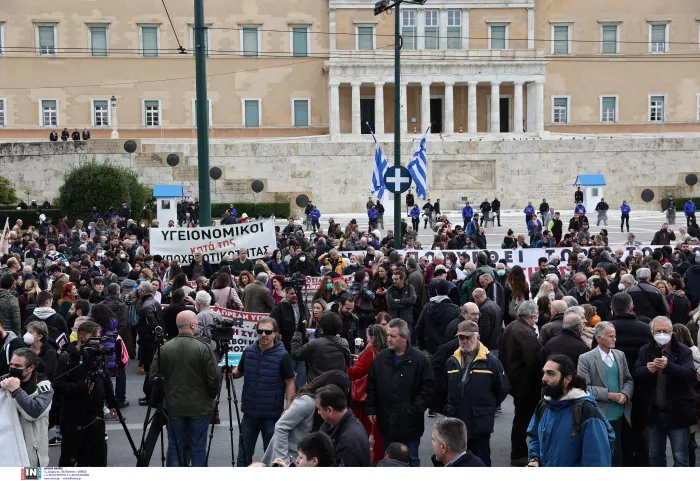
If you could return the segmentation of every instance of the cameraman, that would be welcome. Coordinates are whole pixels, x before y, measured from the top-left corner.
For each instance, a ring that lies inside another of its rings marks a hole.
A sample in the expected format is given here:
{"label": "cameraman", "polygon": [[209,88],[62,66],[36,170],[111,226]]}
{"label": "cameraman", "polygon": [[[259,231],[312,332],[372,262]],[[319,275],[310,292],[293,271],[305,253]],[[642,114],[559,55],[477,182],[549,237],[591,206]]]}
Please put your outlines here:
{"label": "cameraman", "polygon": [[168,442],[167,467],[178,466],[178,457],[176,445],[180,452],[179,458],[184,460],[184,451],[188,435],[193,467],[205,467],[207,429],[216,396],[220,389],[219,378],[219,370],[215,353],[210,346],[195,339],[194,335],[198,327],[197,315],[191,311],[184,311],[178,314],[176,321],[179,332],[177,337],[169,341],[161,348],[160,359],[155,355],[149,376],[154,376],[160,371],[164,380],[165,404],[171,419],[168,429]]}
{"label": "cameraman", "polygon": [[51,384],[43,375],[39,377],[37,370],[40,360],[34,352],[27,348],[22,348],[15,351],[10,363],[10,377],[0,382],[0,387],[10,393],[20,414],[20,421],[28,455],[30,468],[49,465],[48,440],[49,416],[53,395]]}
{"label": "cameraman", "polygon": [[78,340],[68,345],[58,359],[54,380],[54,387],[57,394],[63,398],[59,422],[62,434],[61,454],[58,466],[105,466],[105,428],[103,407],[106,400],[112,418],[116,417],[116,409],[117,403],[109,375],[104,372],[105,364],[94,361],[100,357],[92,350],[101,348],[100,342],[92,339],[99,336],[101,327],[93,321],[84,321],[77,330]]}

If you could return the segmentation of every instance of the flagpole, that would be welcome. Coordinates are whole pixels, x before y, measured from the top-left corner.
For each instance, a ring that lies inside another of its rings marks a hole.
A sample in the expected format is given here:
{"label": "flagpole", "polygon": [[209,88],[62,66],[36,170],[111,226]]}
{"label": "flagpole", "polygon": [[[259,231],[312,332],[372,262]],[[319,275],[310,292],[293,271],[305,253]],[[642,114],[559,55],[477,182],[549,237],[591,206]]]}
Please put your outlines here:
{"label": "flagpole", "polygon": [[[402,40],[400,36],[401,29],[400,18],[400,1],[396,1],[394,6],[395,30],[395,52],[394,111],[394,166],[399,167],[401,164],[400,160],[401,146],[401,132],[400,105],[401,95],[400,91],[401,87],[400,78],[400,62],[401,44]],[[401,194],[394,194],[394,246],[396,250],[401,249],[402,245],[401,224]]]}

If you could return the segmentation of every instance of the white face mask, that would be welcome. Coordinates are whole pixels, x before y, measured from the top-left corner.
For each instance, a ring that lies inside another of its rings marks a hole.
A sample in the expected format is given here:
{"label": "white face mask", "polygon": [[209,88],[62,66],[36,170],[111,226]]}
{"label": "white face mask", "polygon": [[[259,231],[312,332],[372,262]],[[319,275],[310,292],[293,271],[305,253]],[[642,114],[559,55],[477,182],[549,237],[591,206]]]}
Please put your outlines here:
{"label": "white face mask", "polygon": [[26,332],[23,337],[23,340],[26,345],[32,345],[35,340],[34,336],[30,332]]}
{"label": "white face mask", "polygon": [[623,291],[627,288],[626,287],[624,284],[620,283],[619,282],[618,287],[619,291]]}
{"label": "white face mask", "polygon": [[555,293],[551,292],[553,293],[549,293],[548,296],[550,300],[555,300]]}
{"label": "white face mask", "polygon": [[300,256],[299,259],[301,262],[305,262],[306,258],[304,256]]}
{"label": "white face mask", "polygon": [[657,333],[653,335],[654,339],[659,346],[661,346],[665,345],[669,343],[671,339],[671,335],[664,333]]}

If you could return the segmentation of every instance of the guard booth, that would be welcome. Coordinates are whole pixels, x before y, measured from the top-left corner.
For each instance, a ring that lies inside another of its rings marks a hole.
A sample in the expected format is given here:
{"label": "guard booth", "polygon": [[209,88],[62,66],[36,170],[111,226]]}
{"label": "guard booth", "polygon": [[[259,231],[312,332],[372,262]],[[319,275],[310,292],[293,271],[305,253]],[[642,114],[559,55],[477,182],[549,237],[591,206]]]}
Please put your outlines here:
{"label": "guard booth", "polygon": [[603,174],[579,174],[576,179],[573,185],[576,188],[581,187],[581,189],[584,194],[584,202],[583,202],[589,217],[591,216],[590,212],[595,212],[595,208],[602,198],[604,197],[603,188],[606,184]]}
{"label": "guard booth", "polygon": [[168,223],[172,220],[177,226],[177,201],[183,197],[183,189],[182,185],[154,185],[153,195],[156,200],[156,218],[159,222],[159,226],[163,228],[168,226]]}

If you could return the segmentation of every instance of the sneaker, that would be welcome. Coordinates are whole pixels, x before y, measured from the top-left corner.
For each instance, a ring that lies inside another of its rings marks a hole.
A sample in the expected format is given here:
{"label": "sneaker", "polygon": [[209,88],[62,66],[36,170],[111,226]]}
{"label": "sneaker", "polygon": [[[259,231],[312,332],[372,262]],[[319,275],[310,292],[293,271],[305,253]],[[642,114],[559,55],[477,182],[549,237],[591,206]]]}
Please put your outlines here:
{"label": "sneaker", "polygon": [[109,438],[107,433],[105,431],[105,438],[104,436],[105,441],[108,441]]}
{"label": "sneaker", "polygon": [[436,417],[436,413],[434,411],[430,410],[428,410],[428,412],[427,416],[433,418],[431,417]]}
{"label": "sneaker", "polygon": [[137,374],[140,375],[145,375],[145,371],[143,366],[141,365],[140,365],[137,370]]}
{"label": "sneaker", "polygon": [[50,439],[48,443],[50,447],[51,446],[60,446],[62,441],[61,437],[57,436],[55,436]]}
{"label": "sneaker", "polygon": [[146,397],[142,397],[144,398],[139,398],[138,402],[139,406],[148,406],[148,398]]}

